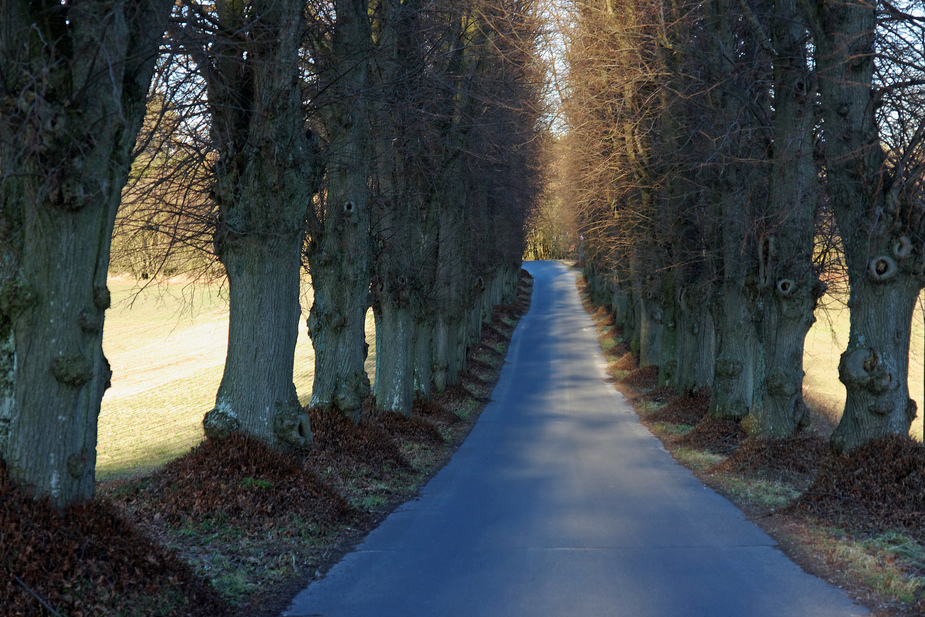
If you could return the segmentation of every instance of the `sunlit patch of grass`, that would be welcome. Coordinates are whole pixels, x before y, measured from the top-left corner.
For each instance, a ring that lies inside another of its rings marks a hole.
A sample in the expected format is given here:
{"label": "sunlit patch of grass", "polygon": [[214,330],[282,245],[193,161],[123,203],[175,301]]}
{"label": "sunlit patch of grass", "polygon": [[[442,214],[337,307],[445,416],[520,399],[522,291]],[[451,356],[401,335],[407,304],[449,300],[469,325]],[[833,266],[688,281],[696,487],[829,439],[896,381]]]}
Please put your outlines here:
{"label": "sunlit patch of grass", "polygon": [[814,551],[821,554],[829,564],[835,567],[842,573],[869,587],[876,593],[903,603],[910,603],[925,595],[925,547],[902,534],[892,532],[870,536],[866,538],[857,538],[838,529],[823,527],[812,527],[806,533],[812,540]]}
{"label": "sunlit patch of grass", "polygon": [[676,436],[683,435],[691,431],[694,427],[690,425],[657,422],[651,425],[651,430],[655,435]]}
{"label": "sunlit patch of grass", "polygon": [[680,447],[673,450],[672,453],[675,459],[684,466],[694,471],[703,471],[719,464],[727,459],[727,457],[705,451],[702,451],[684,447]]}
{"label": "sunlit patch of grass", "polygon": [[644,400],[639,400],[634,402],[634,407],[637,413],[641,416],[649,415],[667,406],[667,404],[663,402],[650,401]]}
{"label": "sunlit patch of grass", "polygon": [[[221,339],[221,348],[204,360],[205,364],[185,373],[159,367],[154,370],[164,373],[163,379],[150,379],[150,373],[143,373],[147,385],[126,395],[111,389],[104,398],[98,426],[97,478],[104,479],[143,473],[156,468],[186,453],[203,439],[202,418],[213,406],[222,374],[227,342],[225,334]],[[227,295],[219,284],[205,285],[178,284],[152,287],[139,292],[134,284],[110,281],[109,286],[114,299],[113,308],[106,313],[104,347],[107,356],[119,360],[113,364],[114,381],[121,372],[142,371],[149,360],[143,350],[160,348],[183,336],[184,332],[198,333],[205,327],[226,332],[228,315]],[[311,300],[311,290],[309,284],[303,284],[303,313],[295,355],[294,382],[302,404],[309,403],[314,375],[314,352],[304,323]],[[370,346],[366,368],[372,382],[375,366],[375,324],[370,310],[367,315],[367,342]]]}
{"label": "sunlit patch of grass", "polygon": [[723,490],[731,496],[748,502],[763,509],[776,509],[784,507],[801,494],[787,483],[755,478],[746,478],[730,475],[720,475],[713,478]]}

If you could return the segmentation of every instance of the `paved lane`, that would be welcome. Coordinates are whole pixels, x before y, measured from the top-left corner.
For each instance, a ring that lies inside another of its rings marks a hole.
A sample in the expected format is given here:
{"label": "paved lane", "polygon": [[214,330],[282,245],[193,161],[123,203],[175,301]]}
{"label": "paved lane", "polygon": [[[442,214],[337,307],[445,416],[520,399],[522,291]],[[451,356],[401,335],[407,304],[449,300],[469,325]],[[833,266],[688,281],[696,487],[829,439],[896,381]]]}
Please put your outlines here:
{"label": "paved lane", "polygon": [[777,549],[772,539],[743,517],[742,513],[679,466],[638,421],[622,397],[607,383],[593,325],[579,304],[574,274],[557,262],[529,262],[524,265],[536,277],[532,305],[515,332],[501,378],[477,425],[449,464],[422,491],[420,498],[399,508],[348,557],[295,598],[287,617],[606,617],[829,617],[867,614],[839,590],[804,573]]}

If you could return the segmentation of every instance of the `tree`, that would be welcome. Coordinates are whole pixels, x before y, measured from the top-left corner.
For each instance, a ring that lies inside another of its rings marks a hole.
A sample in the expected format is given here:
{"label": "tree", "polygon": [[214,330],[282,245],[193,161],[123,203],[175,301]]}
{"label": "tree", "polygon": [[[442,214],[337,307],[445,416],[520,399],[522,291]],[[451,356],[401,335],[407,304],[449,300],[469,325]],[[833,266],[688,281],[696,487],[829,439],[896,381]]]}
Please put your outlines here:
{"label": "tree", "polygon": [[[908,433],[917,408],[908,395],[908,360],[912,313],[923,282],[923,249],[922,238],[925,207],[922,200],[923,146],[925,127],[921,106],[922,58],[899,57],[915,48],[895,37],[878,37],[877,5],[853,0],[835,4],[809,0],[800,0],[814,37],[823,123],[826,188],[839,227],[851,289],[848,305],[851,310],[849,340],[839,366],[839,377],[848,392],[843,416],[831,440],[835,451],[848,450],[880,436]],[[878,55],[881,63],[911,69],[911,79],[875,84]],[[887,19],[921,27],[920,20],[887,3]],[[889,144],[884,138],[881,126],[902,123],[901,139]],[[890,99],[906,101],[916,113],[890,113],[901,108],[882,104]]]}
{"label": "tree", "polygon": [[315,352],[315,374],[311,402],[312,406],[333,407],[355,417],[371,390],[365,367],[366,352],[365,321],[369,306],[373,259],[368,181],[370,174],[372,140],[367,91],[369,83],[369,63],[373,45],[368,2],[364,0],[336,0],[336,18],[331,35],[319,37],[312,50],[321,68],[318,107],[322,111],[327,163],[322,206],[310,215],[310,236],[306,253],[314,291],[314,300],[307,325]]}
{"label": "tree", "polygon": [[12,478],[62,506],[91,498],[94,492],[96,433],[101,400],[111,374],[101,346],[104,315],[111,301],[106,284],[111,235],[119,199],[129,171],[135,138],[144,118],[145,102],[171,3],[164,0],[93,1],[65,3],[12,1],[4,3],[0,31],[0,290],[0,453]]}
{"label": "tree", "polygon": [[306,23],[304,2],[293,0],[235,2],[219,0],[212,14],[205,5],[185,2],[180,13],[186,24],[179,34],[186,50],[194,59],[207,88],[212,146],[215,150],[212,192],[215,207],[214,240],[216,253],[227,273],[229,285],[229,335],[226,362],[214,409],[207,413],[203,421],[207,437],[220,438],[235,430],[259,437],[274,448],[300,450],[310,447],[312,439],[308,416],[301,409],[292,377],[300,311],[299,297],[301,262],[305,225],[321,175],[318,155],[305,125],[299,64]]}

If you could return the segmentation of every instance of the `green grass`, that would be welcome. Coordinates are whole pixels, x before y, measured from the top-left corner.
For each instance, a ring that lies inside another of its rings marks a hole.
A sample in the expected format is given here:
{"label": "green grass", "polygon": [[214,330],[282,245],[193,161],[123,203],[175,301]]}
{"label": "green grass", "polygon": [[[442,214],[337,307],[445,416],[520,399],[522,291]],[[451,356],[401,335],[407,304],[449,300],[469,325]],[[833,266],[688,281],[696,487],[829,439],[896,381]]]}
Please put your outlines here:
{"label": "green grass", "polygon": [[[144,473],[182,455],[203,439],[202,418],[212,407],[222,374],[227,344],[228,306],[226,288],[217,284],[163,284],[139,290],[132,282],[109,281],[114,304],[106,315],[103,347],[113,369],[113,386],[104,397],[99,421],[97,475],[101,479]],[[305,324],[311,302],[311,287],[305,283],[302,292],[303,312],[295,355],[294,381],[302,404],[309,402],[314,374],[314,354]],[[367,342],[371,345],[366,371],[373,379],[375,358],[374,324],[371,313],[367,317]]]}
{"label": "green grass", "polygon": [[815,551],[849,569],[852,575],[860,580],[878,594],[906,603],[911,603],[925,594],[925,576],[921,575],[925,553],[925,549],[921,545],[899,533],[893,532],[877,534],[861,539],[834,528],[820,527],[809,530],[815,542]]}
{"label": "green grass", "polygon": [[662,423],[656,422],[651,427],[652,432],[658,435],[666,435],[676,436],[683,435],[693,430],[693,426],[682,424]]}
{"label": "green grass", "polygon": [[702,471],[713,467],[726,460],[726,457],[708,452],[685,447],[680,447],[671,451],[675,459],[684,466],[694,471]]}
{"label": "green grass", "polygon": [[777,509],[785,506],[800,495],[800,491],[785,483],[762,479],[737,477],[732,475],[724,475],[715,478],[719,485],[728,493],[736,498],[746,500],[750,503],[765,509]]}

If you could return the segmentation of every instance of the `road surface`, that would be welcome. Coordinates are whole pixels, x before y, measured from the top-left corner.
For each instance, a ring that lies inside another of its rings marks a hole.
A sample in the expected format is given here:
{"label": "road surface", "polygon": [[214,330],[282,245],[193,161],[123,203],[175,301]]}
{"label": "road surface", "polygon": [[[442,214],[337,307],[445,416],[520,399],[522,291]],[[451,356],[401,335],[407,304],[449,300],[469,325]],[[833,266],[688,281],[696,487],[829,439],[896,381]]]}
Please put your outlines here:
{"label": "road surface", "polygon": [[573,273],[557,262],[526,262],[535,282],[531,309],[516,329],[499,383],[473,431],[449,464],[422,489],[420,498],[397,509],[356,550],[295,598],[286,617],[788,617],[840,617],[869,614],[838,589],[805,573],[777,549],[774,541],[727,501],[679,466],[639,421],[621,395],[607,382],[593,324],[580,305]]}

